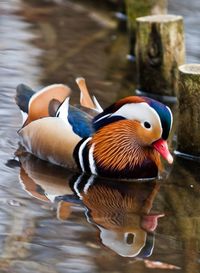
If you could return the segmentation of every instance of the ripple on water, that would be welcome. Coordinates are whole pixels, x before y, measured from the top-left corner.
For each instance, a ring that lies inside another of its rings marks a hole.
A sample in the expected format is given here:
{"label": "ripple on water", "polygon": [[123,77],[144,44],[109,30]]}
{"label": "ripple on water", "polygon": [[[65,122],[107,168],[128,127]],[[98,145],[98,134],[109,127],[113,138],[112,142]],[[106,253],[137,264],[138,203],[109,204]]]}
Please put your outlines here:
{"label": "ripple on water", "polygon": [[[31,24],[23,20],[23,18],[14,14],[16,12],[21,9],[21,1],[17,0],[15,1],[1,1],[0,4],[0,34],[1,38],[0,49],[0,120],[0,145],[1,149],[0,154],[0,168],[1,174],[10,171],[5,166],[6,159],[12,156],[17,146],[18,139],[16,133],[17,129],[20,127],[21,121],[20,113],[14,103],[14,98],[16,86],[20,83],[26,81],[27,84],[34,85],[38,85],[38,78],[40,74],[40,68],[38,64],[38,59],[42,52],[41,50],[34,47],[30,41],[36,37],[29,31]],[[0,180],[4,181],[4,177],[2,174]],[[9,177],[8,173],[5,177]]]}

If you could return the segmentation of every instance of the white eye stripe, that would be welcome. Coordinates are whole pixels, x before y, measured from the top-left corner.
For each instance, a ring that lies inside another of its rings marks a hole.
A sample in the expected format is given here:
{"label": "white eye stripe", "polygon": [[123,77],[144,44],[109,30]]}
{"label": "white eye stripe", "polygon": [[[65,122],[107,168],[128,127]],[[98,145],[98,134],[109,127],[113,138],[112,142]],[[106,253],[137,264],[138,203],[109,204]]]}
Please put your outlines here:
{"label": "white eye stripe", "polygon": [[136,120],[142,123],[143,125],[145,121],[146,121],[150,123],[152,127],[156,127],[159,126],[162,134],[162,127],[159,115],[158,114],[155,110],[146,103],[144,102],[140,103],[132,103],[123,105],[120,109],[110,116],[115,116],[119,115],[127,119]]}

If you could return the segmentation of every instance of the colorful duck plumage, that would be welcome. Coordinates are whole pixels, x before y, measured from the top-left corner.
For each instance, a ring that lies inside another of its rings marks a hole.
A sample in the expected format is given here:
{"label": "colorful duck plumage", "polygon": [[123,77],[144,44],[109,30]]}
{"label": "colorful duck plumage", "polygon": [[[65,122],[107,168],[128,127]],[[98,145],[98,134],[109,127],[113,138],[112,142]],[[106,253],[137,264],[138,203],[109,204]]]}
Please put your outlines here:
{"label": "colorful duck plumage", "polygon": [[80,105],[74,106],[69,104],[70,96],[71,92],[69,87],[62,85],[52,85],[47,87],[36,93],[32,90],[24,85],[20,85],[17,89],[16,101],[21,110],[27,114],[26,120],[19,132],[21,143],[27,151],[42,159],[61,166],[78,169],[85,172],[108,177],[127,178],[151,178],[157,176],[162,167],[161,165],[160,154],[170,163],[174,160],[169,152],[166,140],[167,140],[172,126],[172,115],[170,109],[166,106],[157,101],[146,97],[130,96],[118,101],[103,111],[96,98],[91,99],[83,78],[78,78],[77,83],[81,92]]}

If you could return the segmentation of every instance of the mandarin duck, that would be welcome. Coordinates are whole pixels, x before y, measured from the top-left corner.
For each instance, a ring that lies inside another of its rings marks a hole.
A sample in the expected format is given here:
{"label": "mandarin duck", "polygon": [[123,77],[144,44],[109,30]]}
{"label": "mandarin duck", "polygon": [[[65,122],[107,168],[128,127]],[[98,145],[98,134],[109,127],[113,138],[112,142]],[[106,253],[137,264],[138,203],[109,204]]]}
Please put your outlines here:
{"label": "mandarin duck", "polygon": [[69,103],[71,90],[67,86],[60,84],[51,85],[43,89],[36,93],[30,88],[22,84],[17,87],[16,102],[23,113],[24,119],[24,123],[22,127],[18,132],[20,137],[20,142],[25,149],[39,158],[61,166],[74,169],[78,169],[84,172],[107,177],[128,179],[133,178],[152,178],[157,177],[159,172],[162,168],[160,155],[170,163],[173,163],[173,158],[168,149],[167,141],[172,125],[172,114],[169,108],[163,104],[155,100],[146,97],[130,96],[119,100],[115,103],[103,110],[102,109],[95,97],[91,98],[83,78],[78,78],[77,83],[81,92],[80,101],[80,105],[73,106]]}

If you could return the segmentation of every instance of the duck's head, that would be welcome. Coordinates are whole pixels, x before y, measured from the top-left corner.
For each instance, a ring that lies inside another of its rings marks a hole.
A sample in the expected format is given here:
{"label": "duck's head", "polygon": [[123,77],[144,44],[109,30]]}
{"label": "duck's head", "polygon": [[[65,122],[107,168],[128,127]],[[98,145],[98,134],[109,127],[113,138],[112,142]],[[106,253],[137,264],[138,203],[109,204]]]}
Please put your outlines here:
{"label": "duck's head", "polygon": [[93,124],[96,132],[109,125],[110,129],[112,123],[117,126],[117,121],[125,121],[129,131],[121,129],[123,131],[120,133],[127,135],[127,138],[133,136],[133,140],[138,145],[142,147],[152,147],[158,151],[162,156],[165,159],[171,164],[173,162],[173,158],[169,151],[168,146],[166,141],[169,135],[172,125],[173,119],[171,111],[168,107],[161,103],[155,100],[145,97],[131,96],[120,100],[106,109],[94,119]]}

